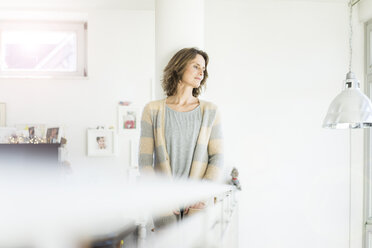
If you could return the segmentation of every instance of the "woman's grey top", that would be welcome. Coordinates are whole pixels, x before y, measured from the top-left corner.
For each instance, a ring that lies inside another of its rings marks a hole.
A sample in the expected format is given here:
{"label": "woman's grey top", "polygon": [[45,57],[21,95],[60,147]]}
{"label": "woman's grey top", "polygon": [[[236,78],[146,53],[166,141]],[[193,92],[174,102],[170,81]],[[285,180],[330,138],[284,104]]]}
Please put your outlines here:
{"label": "woman's grey top", "polygon": [[165,112],[165,134],[166,148],[169,156],[172,173],[174,178],[188,178],[189,175],[194,152],[198,136],[201,126],[201,113],[200,106],[188,112],[179,112],[172,109],[166,105]]}

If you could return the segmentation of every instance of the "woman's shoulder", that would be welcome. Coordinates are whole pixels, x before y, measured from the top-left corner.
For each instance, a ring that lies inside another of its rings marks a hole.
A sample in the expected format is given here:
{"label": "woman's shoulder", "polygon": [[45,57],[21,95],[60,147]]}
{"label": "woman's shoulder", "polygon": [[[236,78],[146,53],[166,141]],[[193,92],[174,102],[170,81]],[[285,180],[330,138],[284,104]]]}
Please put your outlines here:
{"label": "woman's shoulder", "polygon": [[165,99],[160,99],[162,100],[157,100],[148,102],[145,106],[145,109],[159,109],[164,107],[164,105]]}
{"label": "woman's shoulder", "polygon": [[200,100],[199,99],[201,108],[206,109],[217,110],[218,108],[218,107],[215,103],[208,101],[202,100]]}

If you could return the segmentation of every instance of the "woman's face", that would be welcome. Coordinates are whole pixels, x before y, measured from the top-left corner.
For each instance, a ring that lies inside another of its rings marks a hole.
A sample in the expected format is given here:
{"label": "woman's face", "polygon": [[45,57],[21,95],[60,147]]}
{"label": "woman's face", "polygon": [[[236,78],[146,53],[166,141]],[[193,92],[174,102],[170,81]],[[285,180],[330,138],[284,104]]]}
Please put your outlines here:
{"label": "woman's face", "polygon": [[183,73],[181,82],[194,88],[199,88],[200,84],[204,77],[205,65],[205,61],[202,55],[197,54],[197,56],[193,59],[188,62],[184,74]]}
{"label": "woman's face", "polygon": [[97,142],[98,142],[99,148],[101,148],[101,149],[105,147],[105,141],[104,137],[100,137]]}

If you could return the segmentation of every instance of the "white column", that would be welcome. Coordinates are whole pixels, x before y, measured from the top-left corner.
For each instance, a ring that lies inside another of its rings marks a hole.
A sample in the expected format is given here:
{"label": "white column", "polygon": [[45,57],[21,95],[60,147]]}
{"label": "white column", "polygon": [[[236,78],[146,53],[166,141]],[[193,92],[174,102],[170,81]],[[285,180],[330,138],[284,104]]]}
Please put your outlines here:
{"label": "white column", "polygon": [[173,55],[179,50],[186,47],[196,47],[203,50],[204,44],[204,0],[156,0],[155,9],[155,32],[156,48],[155,53],[156,59],[155,78],[154,83],[155,99],[161,99],[165,97],[161,85],[161,80],[165,66]]}

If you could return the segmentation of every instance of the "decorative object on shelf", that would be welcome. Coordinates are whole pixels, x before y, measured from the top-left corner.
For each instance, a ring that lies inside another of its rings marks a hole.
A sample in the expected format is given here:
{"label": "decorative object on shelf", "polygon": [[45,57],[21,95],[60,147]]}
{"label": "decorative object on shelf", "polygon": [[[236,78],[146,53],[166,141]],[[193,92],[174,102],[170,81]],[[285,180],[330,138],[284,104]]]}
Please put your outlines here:
{"label": "decorative object on shelf", "polygon": [[114,129],[88,129],[87,132],[87,141],[88,145],[87,146],[88,156],[115,156],[117,152],[117,138]]}
{"label": "decorative object on shelf", "polygon": [[62,137],[60,143],[62,145],[66,145],[67,143],[67,139],[64,137]]}
{"label": "decorative object on shelf", "polygon": [[360,89],[360,84],[355,75],[351,70],[352,64],[352,36],[353,32],[352,25],[352,7],[360,0],[350,0],[349,5],[349,24],[350,28],[349,43],[349,71],[346,76],[345,84],[345,88],[332,102],[329,108],[326,116],[323,122],[323,128],[340,129],[349,129],[372,127],[372,105],[370,100]]}
{"label": "decorative object on shelf", "polygon": [[[15,125],[15,127],[17,130],[18,133],[21,129],[22,133],[23,131],[25,136],[28,135],[29,139],[31,140],[34,136],[39,138],[40,139],[44,140],[46,137],[46,125],[44,124],[19,124]],[[45,143],[47,142],[43,142],[41,143]]]}
{"label": "decorative object on shelf", "polygon": [[29,139],[29,143],[32,144],[38,144],[47,143],[46,140],[46,138],[42,138],[35,136],[33,138]]}
{"label": "decorative object on shelf", "polygon": [[35,136],[35,127],[28,127],[29,138],[30,140],[34,138]]}
{"label": "decorative object on shelf", "polygon": [[0,143],[17,144],[37,144],[46,143],[46,139],[42,137],[37,136],[31,131],[31,137],[30,135],[30,131],[31,130],[35,131],[35,129],[30,128],[29,130],[23,129],[20,130],[15,127],[1,127],[0,130]]}
{"label": "decorative object on shelf", "polygon": [[231,178],[232,176],[231,183],[239,190],[241,190],[241,186],[239,181],[238,178],[239,174],[238,170],[234,167],[231,172]]}
{"label": "decorative object on shelf", "polygon": [[59,127],[49,127],[51,128],[47,128],[46,137],[46,143],[60,143],[61,137],[61,132]]}
{"label": "decorative object on shelf", "polygon": [[140,109],[139,107],[131,106],[118,106],[118,129],[119,133],[128,134],[133,134],[138,132],[139,128],[140,113]]}
{"label": "decorative object on shelf", "polygon": [[16,128],[14,127],[0,127],[0,143],[9,143],[9,139],[12,135],[16,135]]}
{"label": "decorative object on shelf", "polygon": [[[63,132],[64,128],[56,126],[46,128],[44,124],[30,125],[18,124],[14,127],[0,127],[0,143],[19,144],[35,144],[52,143],[59,144],[64,134]],[[47,132],[44,131],[47,130]]]}
{"label": "decorative object on shelf", "polygon": [[40,144],[47,143],[45,138],[42,138],[35,136],[32,138],[31,139],[26,135],[21,134],[21,135],[12,134],[12,135],[8,137],[8,139],[6,143],[13,144]]}
{"label": "decorative object on shelf", "polygon": [[5,127],[6,125],[6,104],[4,103],[0,103],[0,125],[1,127]]}
{"label": "decorative object on shelf", "polygon": [[18,144],[19,143],[19,139],[17,135],[16,134],[12,134],[8,139],[8,143],[11,144]]}
{"label": "decorative object on shelf", "polygon": [[10,135],[8,139],[8,143],[13,144],[25,144],[29,143],[29,138],[28,131],[26,130],[16,130],[15,132]]}

